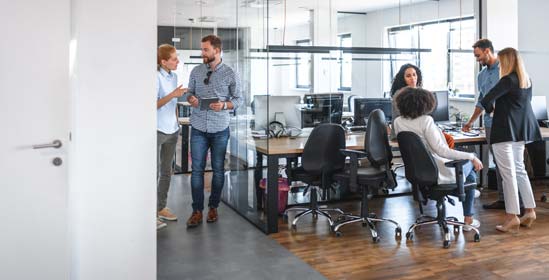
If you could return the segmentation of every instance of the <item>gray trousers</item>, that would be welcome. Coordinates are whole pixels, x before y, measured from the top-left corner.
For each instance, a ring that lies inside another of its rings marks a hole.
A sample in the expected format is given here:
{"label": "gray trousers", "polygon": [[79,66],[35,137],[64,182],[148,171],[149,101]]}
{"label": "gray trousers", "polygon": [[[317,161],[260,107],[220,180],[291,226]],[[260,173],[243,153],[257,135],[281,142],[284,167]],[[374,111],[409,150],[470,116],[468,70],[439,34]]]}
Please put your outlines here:
{"label": "gray trousers", "polygon": [[175,133],[171,134],[165,134],[161,132],[157,131],[157,211],[159,211],[166,207],[167,201],[167,197],[170,185],[171,178],[172,172],[172,163],[174,158],[175,150],[178,138],[179,130]]}

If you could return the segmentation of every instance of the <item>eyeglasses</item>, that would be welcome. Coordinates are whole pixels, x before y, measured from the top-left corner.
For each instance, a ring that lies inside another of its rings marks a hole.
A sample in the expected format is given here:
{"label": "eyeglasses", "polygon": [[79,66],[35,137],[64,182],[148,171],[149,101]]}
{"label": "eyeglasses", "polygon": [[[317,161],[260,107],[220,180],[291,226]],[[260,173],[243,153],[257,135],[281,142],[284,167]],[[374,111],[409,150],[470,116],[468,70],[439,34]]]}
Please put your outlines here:
{"label": "eyeglasses", "polygon": [[203,82],[204,82],[205,85],[208,85],[209,83],[212,72],[213,71],[208,71],[207,74],[207,78],[205,78]]}

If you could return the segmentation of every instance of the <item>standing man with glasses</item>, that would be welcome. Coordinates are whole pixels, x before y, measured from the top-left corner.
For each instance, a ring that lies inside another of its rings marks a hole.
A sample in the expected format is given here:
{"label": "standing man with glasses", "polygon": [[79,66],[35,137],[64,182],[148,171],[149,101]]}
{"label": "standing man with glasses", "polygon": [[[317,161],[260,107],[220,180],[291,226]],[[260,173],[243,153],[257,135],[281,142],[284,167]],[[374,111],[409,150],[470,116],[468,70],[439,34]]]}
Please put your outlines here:
{"label": "standing man with glasses", "polygon": [[[229,128],[230,115],[228,111],[238,108],[242,103],[238,76],[235,71],[224,63],[221,58],[222,45],[220,38],[214,35],[209,35],[201,39],[201,53],[204,63],[196,67],[191,71],[188,88],[187,101],[192,105],[190,121],[192,127],[191,134],[191,148],[192,170],[191,181],[193,213],[187,221],[187,227],[195,227],[202,223],[203,217],[202,213],[204,206],[204,173],[208,151],[210,150],[213,174],[211,185],[211,192],[208,205],[209,209],[206,219],[208,223],[216,222],[218,218],[217,209],[219,205],[221,193],[224,183],[224,166],[226,150],[230,133]],[[202,99],[218,98],[217,102],[211,103],[207,109],[200,106]]]}

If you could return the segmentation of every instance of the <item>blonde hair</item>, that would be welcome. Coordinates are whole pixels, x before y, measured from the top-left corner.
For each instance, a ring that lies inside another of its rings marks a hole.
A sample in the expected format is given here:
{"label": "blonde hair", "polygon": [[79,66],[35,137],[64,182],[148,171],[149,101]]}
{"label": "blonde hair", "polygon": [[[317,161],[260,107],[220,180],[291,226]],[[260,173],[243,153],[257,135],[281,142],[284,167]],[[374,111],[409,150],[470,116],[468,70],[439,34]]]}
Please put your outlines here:
{"label": "blonde hair", "polygon": [[519,53],[516,49],[512,48],[506,48],[498,52],[498,58],[500,62],[500,78],[510,74],[516,72],[519,82],[519,87],[524,89],[530,87],[530,79],[528,74],[525,69],[523,61]]}
{"label": "blonde hair", "polygon": [[162,60],[169,60],[172,53],[176,52],[176,48],[174,46],[167,44],[163,44],[158,47],[157,56],[157,70],[160,70]]}

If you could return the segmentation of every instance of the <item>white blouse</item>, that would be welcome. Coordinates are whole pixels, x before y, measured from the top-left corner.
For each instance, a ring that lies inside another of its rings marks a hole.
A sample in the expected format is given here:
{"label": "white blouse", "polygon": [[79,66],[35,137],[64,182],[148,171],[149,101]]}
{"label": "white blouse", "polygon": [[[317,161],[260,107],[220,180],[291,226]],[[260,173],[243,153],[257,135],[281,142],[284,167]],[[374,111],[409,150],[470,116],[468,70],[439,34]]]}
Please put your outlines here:
{"label": "white blouse", "polygon": [[396,134],[402,131],[409,131],[413,132],[419,136],[427,148],[431,153],[437,166],[439,174],[438,183],[441,184],[448,184],[455,183],[455,169],[447,167],[444,164],[449,161],[463,159],[473,160],[476,156],[472,153],[463,152],[451,149],[449,147],[440,129],[436,125],[432,117],[428,115],[424,115],[414,119],[409,119],[401,116],[395,119],[393,123],[393,127]]}

